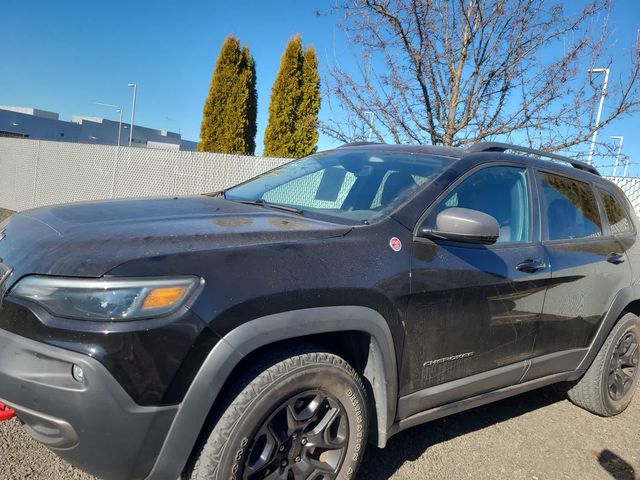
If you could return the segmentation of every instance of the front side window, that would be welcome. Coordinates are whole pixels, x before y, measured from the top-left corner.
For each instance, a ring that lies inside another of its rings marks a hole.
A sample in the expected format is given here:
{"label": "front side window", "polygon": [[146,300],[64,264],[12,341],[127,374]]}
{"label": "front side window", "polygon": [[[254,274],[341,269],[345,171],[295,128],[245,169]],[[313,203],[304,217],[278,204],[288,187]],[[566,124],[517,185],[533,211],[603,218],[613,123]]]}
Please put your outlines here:
{"label": "front side window", "polygon": [[624,208],[618,199],[609,193],[599,189],[600,196],[603,203],[610,226],[611,234],[619,234],[628,232],[632,230],[631,222]]}
{"label": "front side window", "polygon": [[426,223],[435,226],[436,215],[447,208],[458,207],[477,210],[492,216],[497,220],[500,228],[500,234],[496,243],[525,243],[531,241],[531,233],[530,200],[526,168],[506,166],[497,166],[485,168],[471,175],[464,180],[447,195],[430,215]]}
{"label": "front side window", "polygon": [[226,191],[225,196],[228,200],[258,202],[282,205],[299,209],[305,214],[334,217],[349,222],[369,222],[388,214],[410,198],[423,185],[434,179],[443,169],[455,160],[450,158],[417,153],[378,149],[345,148],[318,154],[291,162]]}
{"label": "front side window", "polygon": [[541,172],[541,176],[543,212],[547,220],[549,240],[555,240],[581,238],[596,237],[602,236],[602,225],[595,196],[589,184],[566,177],[545,172]]}

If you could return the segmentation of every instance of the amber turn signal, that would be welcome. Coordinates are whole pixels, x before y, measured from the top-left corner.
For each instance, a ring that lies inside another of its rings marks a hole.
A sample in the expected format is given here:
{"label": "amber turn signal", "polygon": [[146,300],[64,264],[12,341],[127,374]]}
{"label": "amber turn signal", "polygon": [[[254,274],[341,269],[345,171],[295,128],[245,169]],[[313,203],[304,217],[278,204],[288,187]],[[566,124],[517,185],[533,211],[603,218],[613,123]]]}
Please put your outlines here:
{"label": "amber turn signal", "polygon": [[144,310],[164,308],[170,307],[180,301],[183,297],[187,290],[187,286],[177,286],[175,287],[162,287],[156,288],[150,291],[144,301],[142,308]]}

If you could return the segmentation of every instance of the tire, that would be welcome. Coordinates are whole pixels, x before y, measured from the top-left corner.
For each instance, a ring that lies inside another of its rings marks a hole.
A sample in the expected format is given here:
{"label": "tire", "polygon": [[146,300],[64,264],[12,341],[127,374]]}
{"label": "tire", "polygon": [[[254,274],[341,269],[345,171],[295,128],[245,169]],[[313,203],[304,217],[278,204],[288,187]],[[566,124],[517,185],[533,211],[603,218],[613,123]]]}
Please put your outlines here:
{"label": "tire", "polygon": [[317,480],[324,479],[354,479],[366,445],[368,424],[366,391],[359,376],[344,359],[332,353],[297,349],[275,355],[250,371],[230,392],[218,414],[213,417],[212,422],[183,477],[190,480],[297,479]]}
{"label": "tire", "polygon": [[[631,401],[639,379],[640,337],[640,320],[635,314],[627,313],[621,317],[607,339],[590,367],[585,374],[568,392],[569,399],[575,404],[595,414],[606,417],[617,415],[625,410]],[[624,359],[619,361],[620,357]]]}

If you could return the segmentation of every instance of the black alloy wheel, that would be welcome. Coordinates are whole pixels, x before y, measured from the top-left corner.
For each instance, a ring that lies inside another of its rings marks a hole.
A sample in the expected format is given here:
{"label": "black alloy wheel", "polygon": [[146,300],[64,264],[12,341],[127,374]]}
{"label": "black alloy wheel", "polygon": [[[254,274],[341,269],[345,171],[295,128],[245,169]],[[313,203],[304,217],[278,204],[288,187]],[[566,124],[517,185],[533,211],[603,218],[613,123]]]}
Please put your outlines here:
{"label": "black alloy wheel", "polygon": [[280,405],[259,428],[252,442],[244,465],[243,480],[281,479],[286,480],[331,480],[336,478],[344,459],[348,443],[349,433],[349,425],[345,409],[336,398],[326,392],[311,390],[297,395]]}
{"label": "black alloy wheel", "polygon": [[638,347],[638,340],[634,332],[630,331],[625,334],[618,342],[612,353],[609,365],[608,390],[610,396],[614,401],[618,401],[627,395],[634,384],[634,380],[637,374],[640,357],[640,350]]}
{"label": "black alloy wheel", "polygon": [[567,393],[573,403],[593,413],[606,417],[620,414],[627,408],[633,398],[636,387],[640,380],[639,368],[640,360],[640,318],[633,313],[627,312],[617,321],[589,367],[581,379],[570,388]]}
{"label": "black alloy wheel", "polygon": [[226,397],[212,417],[181,478],[185,480],[355,480],[365,449],[369,428],[369,403],[364,383],[357,372],[341,357],[312,345],[300,345],[276,350],[248,367],[228,391]]}

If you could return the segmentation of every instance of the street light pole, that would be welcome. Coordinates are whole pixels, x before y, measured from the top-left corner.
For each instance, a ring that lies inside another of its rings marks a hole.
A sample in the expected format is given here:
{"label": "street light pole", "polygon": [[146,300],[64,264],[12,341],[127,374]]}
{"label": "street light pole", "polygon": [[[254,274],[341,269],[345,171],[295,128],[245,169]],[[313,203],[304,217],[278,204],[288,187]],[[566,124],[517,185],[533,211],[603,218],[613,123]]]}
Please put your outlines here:
{"label": "street light pole", "polygon": [[131,115],[131,119],[129,137],[129,145],[131,148],[132,144],[133,132],[134,128],[135,110],[136,104],[137,88],[137,84],[135,83],[129,83],[128,86],[133,88],[132,109]]}
{"label": "street light pole", "polygon": [[629,159],[627,158],[625,162],[625,167],[623,175],[625,178],[627,175],[627,173],[629,165]]}
{"label": "street light pole", "polygon": [[591,73],[605,73],[605,78],[602,87],[598,111],[597,114],[595,128],[594,132],[592,136],[590,151],[588,159],[588,164],[593,165],[593,158],[600,120],[603,107],[604,99],[605,98],[608,81],[610,70],[609,68],[596,68],[594,69],[589,69],[588,72]]}
{"label": "street light pole", "polygon": [[371,118],[369,126],[369,130],[368,141],[371,142],[372,138],[372,126],[374,118],[375,115],[373,111],[366,111],[365,110],[364,115],[371,115]]}
{"label": "street light pole", "polygon": [[119,122],[118,133],[117,146],[120,146],[121,144],[121,134],[122,122],[122,118],[123,112],[121,108],[120,107],[117,111],[118,114],[119,112]]}
{"label": "street light pole", "polygon": [[[619,144],[616,156],[616,160],[613,172],[613,176],[616,176],[616,172],[619,165],[620,158],[622,146],[623,146],[623,141],[624,137],[622,136],[612,136],[609,138],[619,140]],[[626,175],[626,168],[625,170],[625,177]]]}

